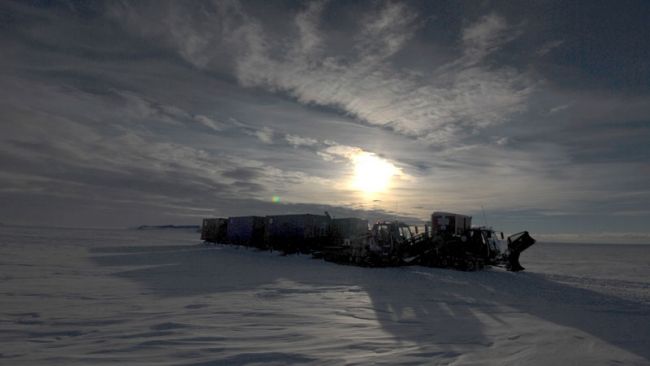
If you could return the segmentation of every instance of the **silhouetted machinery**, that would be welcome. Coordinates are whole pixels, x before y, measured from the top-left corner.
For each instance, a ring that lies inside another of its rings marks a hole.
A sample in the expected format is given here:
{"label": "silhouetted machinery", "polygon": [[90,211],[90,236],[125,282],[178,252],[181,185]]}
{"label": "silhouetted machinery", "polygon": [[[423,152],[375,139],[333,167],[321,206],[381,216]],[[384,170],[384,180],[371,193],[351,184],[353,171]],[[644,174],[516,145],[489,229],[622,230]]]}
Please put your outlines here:
{"label": "silhouetted machinery", "polygon": [[484,227],[471,228],[471,217],[457,214],[441,212],[433,212],[432,217],[432,234],[421,256],[422,264],[438,267],[448,267],[466,270],[482,269],[485,265],[502,266],[511,271],[520,271],[524,269],[519,262],[520,254],[536,242],[526,231],[509,236],[505,242],[503,232],[497,233],[492,228]]}
{"label": "silhouetted machinery", "polygon": [[[281,251],[285,253],[310,253],[315,257],[334,262],[364,266],[381,266],[420,265],[472,271],[481,269],[486,266],[501,266],[510,271],[520,271],[524,269],[519,262],[520,254],[536,242],[526,231],[506,237],[488,227],[471,227],[471,216],[443,212],[433,212],[430,223],[420,233],[417,226],[411,226],[399,221],[379,221],[369,229],[367,220],[355,218],[332,218],[328,215],[289,215],[226,219],[203,219],[202,239],[208,242],[228,243]],[[237,224],[236,230],[227,226]]]}

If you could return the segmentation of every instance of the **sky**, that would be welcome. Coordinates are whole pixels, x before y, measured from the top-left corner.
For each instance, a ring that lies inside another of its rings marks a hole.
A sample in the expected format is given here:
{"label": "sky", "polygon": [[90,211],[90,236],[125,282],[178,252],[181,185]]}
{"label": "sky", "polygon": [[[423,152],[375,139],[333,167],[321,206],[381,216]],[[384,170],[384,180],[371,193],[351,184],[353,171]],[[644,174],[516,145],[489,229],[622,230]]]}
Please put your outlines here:
{"label": "sky", "polygon": [[202,217],[304,213],[406,220],[414,223],[429,219],[432,211],[450,211],[474,216],[474,224],[488,225],[509,233],[527,230],[543,240],[623,243],[650,242],[650,31],[650,1],[226,1],[0,1],[0,220],[3,224],[90,227],[126,227],[144,224],[199,224]]}

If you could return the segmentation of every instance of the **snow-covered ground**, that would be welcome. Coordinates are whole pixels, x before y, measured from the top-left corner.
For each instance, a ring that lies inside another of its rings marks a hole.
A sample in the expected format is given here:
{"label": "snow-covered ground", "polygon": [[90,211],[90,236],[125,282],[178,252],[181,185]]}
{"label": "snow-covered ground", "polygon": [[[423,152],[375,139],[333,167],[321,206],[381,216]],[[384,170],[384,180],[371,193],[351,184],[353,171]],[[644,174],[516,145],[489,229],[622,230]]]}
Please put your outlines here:
{"label": "snow-covered ground", "polygon": [[206,247],[199,244],[198,234],[187,231],[161,231],[0,228],[0,365],[83,365],[110,364],[147,365],[342,364],[399,364],[650,365],[650,246],[537,244],[522,255],[523,273],[511,273],[496,269],[479,272],[462,272],[422,267],[362,268],[333,264],[303,256],[287,256],[227,246]]}

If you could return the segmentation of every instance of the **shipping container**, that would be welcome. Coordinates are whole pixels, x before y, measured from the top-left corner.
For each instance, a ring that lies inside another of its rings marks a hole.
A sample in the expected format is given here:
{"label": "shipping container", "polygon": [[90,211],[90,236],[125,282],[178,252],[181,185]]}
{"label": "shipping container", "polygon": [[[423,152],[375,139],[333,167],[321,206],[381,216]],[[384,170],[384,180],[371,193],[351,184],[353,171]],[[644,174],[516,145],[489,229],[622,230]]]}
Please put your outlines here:
{"label": "shipping container", "polygon": [[223,218],[205,218],[202,223],[201,234],[201,239],[208,242],[221,243],[227,243],[227,226],[228,220]]}
{"label": "shipping container", "polygon": [[303,252],[304,253],[317,249],[326,241],[329,236],[330,224],[331,218],[323,215],[301,214],[294,215],[279,215],[266,217],[266,226],[268,238],[268,242],[272,249],[282,250],[287,253]]}
{"label": "shipping container", "polygon": [[244,216],[242,217],[232,217],[228,218],[227,233],[228,242],[233,244],[258,247],[259,248],[265,247],[265,218],[258,216]]}

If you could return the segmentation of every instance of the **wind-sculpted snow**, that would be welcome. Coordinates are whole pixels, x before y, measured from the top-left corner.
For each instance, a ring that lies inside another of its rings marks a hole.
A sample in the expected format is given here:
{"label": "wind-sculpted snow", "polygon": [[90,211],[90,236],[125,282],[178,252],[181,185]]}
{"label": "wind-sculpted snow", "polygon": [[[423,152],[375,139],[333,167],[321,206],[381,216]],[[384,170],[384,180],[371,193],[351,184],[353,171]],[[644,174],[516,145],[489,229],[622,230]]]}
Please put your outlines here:
{"label": "wind-sculpted snow", "polygon": [[339,265],[301,256],[289,256],[229,246],[203,246],[196,232],[112,230],[40,229],[1,227],[0,232],[0,364],[23,365],[85,365],[90,364],[185,365],[307,364],[311,365],[370,364],[516,364],[537,365],[560,364],[585,365],[613,364],[650,365],[650,246],[566,245],[538,243],[521,257],[527,272],[513,273],[495,269],[473,273],[421,267],[365,268]]}

